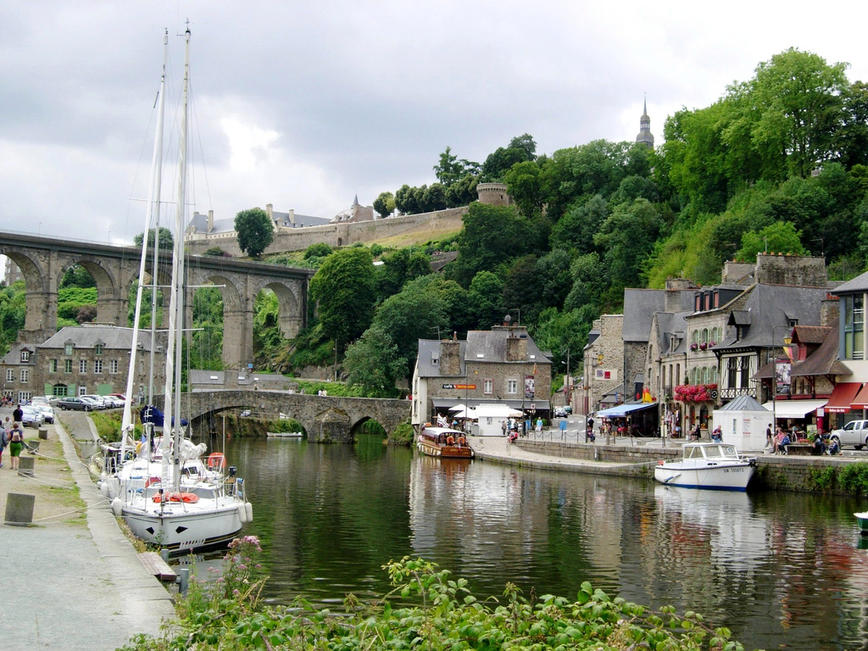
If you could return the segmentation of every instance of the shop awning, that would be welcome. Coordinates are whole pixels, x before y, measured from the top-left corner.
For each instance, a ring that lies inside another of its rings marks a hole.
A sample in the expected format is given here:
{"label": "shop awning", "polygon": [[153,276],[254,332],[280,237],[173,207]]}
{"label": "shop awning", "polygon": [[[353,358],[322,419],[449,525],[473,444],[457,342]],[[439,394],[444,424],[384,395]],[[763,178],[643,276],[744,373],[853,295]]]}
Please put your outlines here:
{"label": "shop awning", "polygon": [[852,400],[850,405],[852,409],[868,409],[868,383],[866,383],[859,391]]}
{"label": "shop awning", "polygon": [[808,399],[804,400],[782,400],[770,401],[763,404],[763,407],[770,411],[773,411],[776,419],[781,418],[803,418],[808,414],[823,406],[827,403],[827,399]]}
{"label": "shop awning", "polygon": [[851,404],[862,386],[862,384],[857,382],[843,382],[836,385],[825,407],[825,410],[832,413],[843,413],[851,410]]}
{"label": "shop awning", "polygon": [[645,409],[654,408],[658,406],[656,402],[651,403],[627,403],[606,409],[597,411],[594,417],[603,417],[608,418],[625,416],[626,414]]}

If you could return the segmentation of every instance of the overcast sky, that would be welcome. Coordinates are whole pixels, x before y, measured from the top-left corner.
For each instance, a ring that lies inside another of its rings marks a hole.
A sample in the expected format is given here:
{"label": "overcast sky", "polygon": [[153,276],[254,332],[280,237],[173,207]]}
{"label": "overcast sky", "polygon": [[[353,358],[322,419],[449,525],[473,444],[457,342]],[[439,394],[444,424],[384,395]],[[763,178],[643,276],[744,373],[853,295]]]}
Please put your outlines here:
{"label": "overcast sky", "polygon": [[728,83],[750,79],[757,64],[792,45],[850,65],[848,79],[868,79],[864,32],[868,11],[861,2],[592,2],[585,0],[411,1],[231,2],[162,0],[107,2],[41,0],[0,4],[0,201],[0,230],[127,244],[143,227],[162,53],[162,29],[169,28],[169,79],[163,200],[172,203],[176,191],[177,101],[182,73],[184,20],[190,18],[193,100],[190,197],[192,208],[230,219],[240,210],[272,203],[276,209],[329,218],[350,205],[354,195],[369,206],[380,192],[434,181],[432,168],[447,145],[461,158],[479,161],[517,135],[532,133],[540,154],[598,139],[634,140],[645,93],[656,143],[661,144],[664,119],[680,107],[703,108],[722,96]]}

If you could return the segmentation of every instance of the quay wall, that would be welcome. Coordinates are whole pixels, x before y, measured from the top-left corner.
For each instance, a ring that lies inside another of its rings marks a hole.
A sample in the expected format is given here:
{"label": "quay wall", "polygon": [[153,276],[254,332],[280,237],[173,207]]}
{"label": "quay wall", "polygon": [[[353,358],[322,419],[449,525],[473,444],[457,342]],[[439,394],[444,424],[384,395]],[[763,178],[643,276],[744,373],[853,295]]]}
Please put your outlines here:
{"label": "quay wall", "polygon": [[[570,443],[551,441],[517,440],[515,445],[523,450],[538,454],[590,463],[567,464],[505,457],[495,457],[479,453],[480,458],[500,461],[528,467],[585,472],[592,474],[653,478],[653,468],[659,460],[675,460],[681,457],[681,447],[664,448],[632,447],[621,445]],[[818,493],[823,494],[848,494],[839,484],[836,478],[837,472],[849,465],[860,462],[865,463],[866,459],[842,456],[789,456],[759,454],[756,458],[757,470],[749,486],[749,491],[769,490]]]}

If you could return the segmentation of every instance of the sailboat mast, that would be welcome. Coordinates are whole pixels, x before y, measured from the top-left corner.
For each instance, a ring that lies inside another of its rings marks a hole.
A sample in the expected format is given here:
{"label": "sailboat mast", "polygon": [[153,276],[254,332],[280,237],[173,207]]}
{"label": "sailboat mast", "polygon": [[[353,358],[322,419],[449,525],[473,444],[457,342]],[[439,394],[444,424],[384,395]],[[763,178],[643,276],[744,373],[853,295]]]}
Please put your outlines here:
{"label": "sailboat mast", "polygon": [[[154,184],[154,178],[152,174],[148,206],[146,211],[145,230],[143,236],[139,270],[139,280],[137,286],[129,366],[127,378],[121,433],[121,460],[125,459],[126,449],[126,440],[133,428],[132,410],[131,405],[138,347],[139,327],[148,245],[148,236],[150,232],[152,216],[152,208],[155,203],[159,204],[159,186]],[[157,125],[152,160],[152,171],[161,159],[162,141],[162,112],[160,112]],[[166,54],[168,43],[167,38],[164,34],[164,60],[160,92],[161,108],[165,87]],[[153,333],[152,335],[151,350],[153,355]]]}
{"label": "sailboat mast", "polygon": [[162,151],[165,105],[166,74],[168,50],[168,29],[164,30],[164,54],[159,97],[157,136],[158,141],[155,145],[155,155],[156,163],[153,170],[154,199],[152,204],[155,224],[154,229],[154,251],[152,263],[151,304],[151,343],[149,355],[149,365],[147,402],[148,406],[153,404],[154,387],[156,315],[158,272],[159,268],[159,236],[160,226]]}
{"label": "sailboat mast", "polygon": [[[170,420],[174,443],[173,463],[175,470],[173,474],[174,490],[178,492],[180,484],[180,434],[182,430],[180,416],[181,350],[184,309],[184,264],[183,247],[184,221],[186,205],[186,170],[189,74],[189,45],[191,33],[188,25],[185,34],[185,58],[183,95],[179,152],[179,168],[173,256],[171,296],[169,322],[169,339],[167,355],[165,402],[165,418]],[[168,433],[164,425],[164,443]]]}

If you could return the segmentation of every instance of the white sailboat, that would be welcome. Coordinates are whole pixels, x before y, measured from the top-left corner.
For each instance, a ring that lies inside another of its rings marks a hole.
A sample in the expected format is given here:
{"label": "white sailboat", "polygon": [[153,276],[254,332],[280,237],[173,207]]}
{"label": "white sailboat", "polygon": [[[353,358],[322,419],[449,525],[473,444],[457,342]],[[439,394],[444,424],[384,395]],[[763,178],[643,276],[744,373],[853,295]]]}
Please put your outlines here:
{"label": "white sailboat", "polygon": [[[178,551],[199,549],[227,542],[252,518],[252,506],[244,499],[244,484],[231,467],[227,476],[225,459],[221,453],[213,453],[204,461],[205,444],[193,444],[186,433],[180,410],[181,358],[181,342],[185,295],[183,239],[186,196],[186,158],[189,82],[189,52],[190,28],[185,31],[185,67],[179,162],[179,180],[175,224],[175,240],[172,261],[172,278],[169,313],[163,435],[153,440],[153,425],[148,425],[147,438],[133,459],[127,460],[126,446],[132,443],[133,426],[131,400],[143,282],[138,285],[131,355],[117,471],[105,483],[115,513],[122,516],[133,533],[145,542]],[[144,278],[151,213],[150,206],[159,203],[159,198],[149,204],[139,277]],[[155,146],[155,164],[161,137],[158,133]],[[162,104],[157,128],[162,129]],[[165,62],[161,98],[165,88]],[[152,190],[160,185],[152,179]]]}

